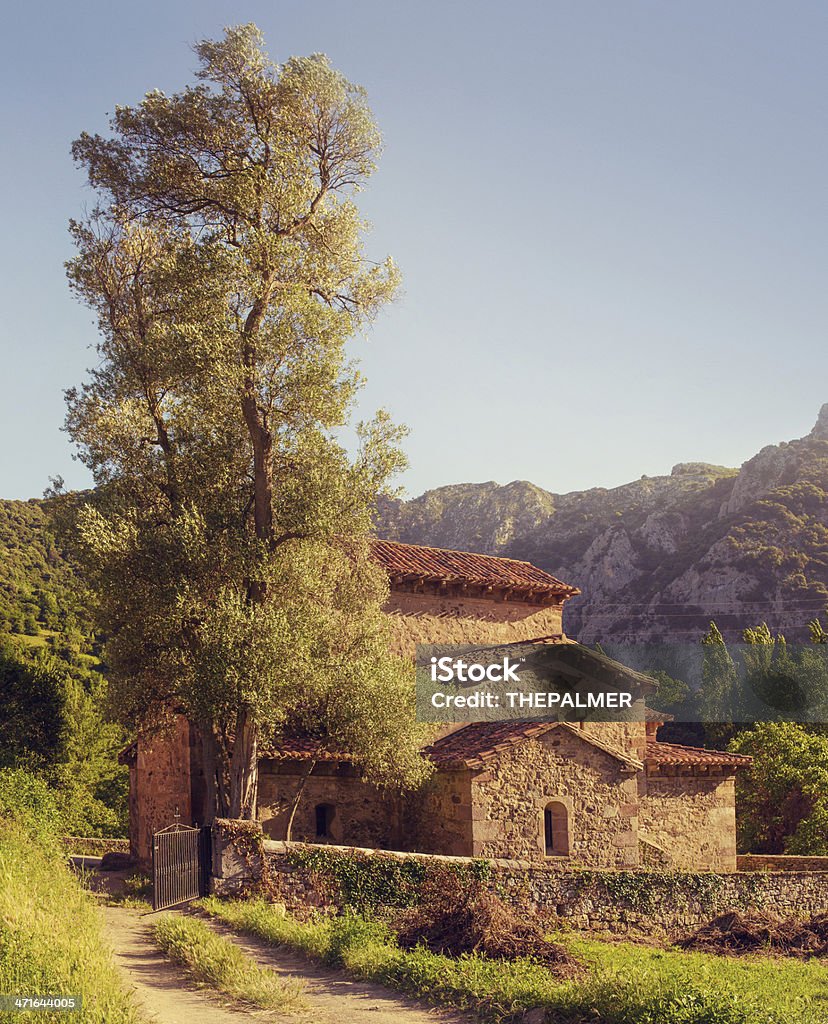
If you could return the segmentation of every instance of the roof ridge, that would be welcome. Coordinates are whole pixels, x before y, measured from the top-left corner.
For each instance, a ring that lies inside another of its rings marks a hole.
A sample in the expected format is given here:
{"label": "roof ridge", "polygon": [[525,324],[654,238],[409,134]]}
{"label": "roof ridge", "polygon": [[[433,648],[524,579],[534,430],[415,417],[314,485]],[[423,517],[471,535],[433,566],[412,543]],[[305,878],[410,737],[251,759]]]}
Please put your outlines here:
{"label": "roof ridge", "polygon": [[405,541],[401,541],[378,537],[370,537],[371,541],[421,549],[429,551],[435,551],[454,554],[472,555],[476,557],[497,559],[497,560],[531,567],[546,572],[528,560],[516,559],[509,556],[491,554],[479,551],[473,551],[456,548],[445,548],[432,545],[427,545]]}

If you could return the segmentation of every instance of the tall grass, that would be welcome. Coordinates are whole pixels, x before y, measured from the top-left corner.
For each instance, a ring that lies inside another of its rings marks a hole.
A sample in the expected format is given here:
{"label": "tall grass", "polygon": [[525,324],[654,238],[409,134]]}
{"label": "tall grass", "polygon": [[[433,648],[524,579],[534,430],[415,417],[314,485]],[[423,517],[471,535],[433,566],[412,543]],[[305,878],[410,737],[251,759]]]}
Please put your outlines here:
{"label": "tall grass", "polygon": [[21,814],[15,818],[0,808],[0,993],[26,995],[80,995],[84,1004],[81,1013],[13,1013],[0,1011],[0,1021],[15,1024],[27,1019],[77,1024],[139,1024],[141,1017],[122,985],[101,934],[98,912],[66,865],[59,844],[49,836],[46,828],[37,827],[36,815]]}
{"label": "tall grass", "polygon": [[264,901],[223,901],[212,897],[202,901],[205,909],[237,930],[253,934],[273,944],[287,944],[314,959],[341,967],[354,976],[370,979],[431,1000],[475,1011],[482,1020],[499,1023],[517,1019],[527,1009],[544,1008],[550,1024],[574,1024],[592,1020],[606,1024],[828,1024],[828,968],[817,962],[806,963],[755,958],[740,960],[697,953],[651,949],[627,943],[610,944],[557,936],[586,965],[582,975],[564,981],[539,964],[524,960],[505,962],[474,955],[455,959],[434,954],[422,947],[402,951],[386,926],[354,916],[318,919],[304,924]]}
{"label": "tall grass", "polygon": [[274,971],[260,966],[229,939],[218,935],[204,922],[193,918],[177,916],[165,916],[158,920],[153,928],[156,941],[171,958],[184,965],[195,979],[240,1001],[260,1008],[291,1012],[304,1008],[302,985],[295,981],[285,981]]}

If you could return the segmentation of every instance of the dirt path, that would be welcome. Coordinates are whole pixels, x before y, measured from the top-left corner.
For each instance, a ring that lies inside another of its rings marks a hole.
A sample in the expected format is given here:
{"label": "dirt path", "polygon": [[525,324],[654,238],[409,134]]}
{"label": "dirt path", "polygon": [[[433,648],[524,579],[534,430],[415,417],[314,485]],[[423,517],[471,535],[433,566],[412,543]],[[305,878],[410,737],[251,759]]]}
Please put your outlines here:
{"label": "dirt path", "polygon": [[[152,918],[135,910],[114,906],[103,906],[105,933],[114,951],[116,963],[141,1004],[157,1024],[244,1024],[245,1020],[277,1019],[277,1015],[233,1009],[208,990],[194,988],[179,967],[168,960],[155,946],[150,931]],[[251,938],[236,936],[227,929],[217,928],[262,965],[269,967],[282,976],[297,978],[305,984],[309,1011],[294,1017],[278,1019],[305,1024],[468,1024],[468,1018],[428,1008],[373,983],[351,980],[340,972],[309,964],[303,957],[281,948],[275,948]]]}
{"label": "dirt path", "polygon": [[431,1008],[374,983],[351,979],[341,972],[309,963],[305,958],[283,947],[273,947],[253,937],[238,935],[216,922],[210,921],[216,930],[230,938],[251,957],[285,977],[289,976],[302,980],[306,986],[306,998],[312,1009],[312,1020],[321,1024],[471,1024],[468,1017],[450,1012]]}
{"label": "dirt path", "polygon": [[124,977],[128,988],[134,990],[137,1000],[157,1024],[244,1024],[245,1020],[253,1020],[250,1015],[223,1006],[214,995],[205,990],[194,988],[179,967],[171,963],[154,944],[150,930],[151,918],[142,916],[140,912],[115,906],[102,906],[106,936],[114,951],[116,965]]}
{"label": "dirt path", "polygon": [[[279,1017],[275,1014],[234,1009],[225,998],[209,990],[197,988],[188,980],[182,968],[170,962],[155,945],[151,933],[153,918],[134,909],[101,904],[105,934],[113,949],[117,966],[151,1019],[158,1024],[243,1024],[247,1021],[280,1020],[297,1024],[469,1024],[468,1017],[430,1008],[373,983],[352,980],[340,972],[311,964],[304,958],[284,948],[275,948],[251,937],[237,935],[215,922],[210,922],[218,931],[230,938],[254,959],[285,977],[292,977],[304,982],[309,1010],[294,1017]],[[114,873],[87,877],[89,886],[100,893],[117,890],[122,880]]]}

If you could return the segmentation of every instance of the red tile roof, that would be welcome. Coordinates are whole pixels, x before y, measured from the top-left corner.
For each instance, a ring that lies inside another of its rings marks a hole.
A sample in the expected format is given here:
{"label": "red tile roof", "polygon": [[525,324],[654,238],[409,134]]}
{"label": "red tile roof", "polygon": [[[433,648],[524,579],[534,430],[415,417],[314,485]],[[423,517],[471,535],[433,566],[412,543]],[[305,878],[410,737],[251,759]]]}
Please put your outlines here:
{"label": "red tile roof", "polygon": [[479,768],[502,752],[528,739],[537,737],[553,729],[560,728],[570,731],[586,743],[596,747],[635,770],[641,770],[644,766],[635,756],[606,744],[590,733],[579,731],[577,724],[561,722],[506,721],[491,723],[472,723],[438,740],[423,751],[438,768]]}
{"label": "red tile roof", "polygon": [[352,760],[352,755],[345,753],[339,753],[326,750],[318,751],[318,741],[310,738],[298,737],[290,737],[270,745],[261,745],[259,752],[260,757],[270,759],[290,759],[307,760],[313,758],[319,761],[335,761],[340,762]]}
{"label": "red tile roof", "polygon": [[573,596],[581,593],[578,589],[563,582],[528,562],[505,558],[374,539],[371,543],[374,555],[393,578],[443,583],[466,583],[484,586],[507,587],[526,594]]}
{"label": "red tile roof", "polygon": [[[503,751],[564,724],[555,722],[501,721],[488,723],[471,723],[438,740],[423,751],[438,768],[480,768]],[[646,747],[646,765],[651,766],[722,766],[741,767],[749,765],[753,759],[746,755],[648,740]],[[275,748],[260,750],[263,758],[306,760],[315,754],[317,761],[351,761],[351,755],[327,751],[317,752],[316,740],[292,737]],[[635,761],[633,757],[598,743],[601,748],[623,760]],[[586,742],[595,742],[591,735],[579,733]]]}
{"label": "red tile roof", "polygon": [[713,766],[717,765],[738,767],[748,765],[754,760],[750,756],[726,752],[660,742],[651,740],[647,742],[646,764],[658,766],[662,765]]}
{"label": "red tile roof", "polygon": [[437,767],[461,767],[472,768],[481,767],[485,761],[495,756],[500,752],[525,740],[542,734],[557,726],[558,723],[517,721],[503,721],[487,723],[472,723],[438,740],[424,751]]}

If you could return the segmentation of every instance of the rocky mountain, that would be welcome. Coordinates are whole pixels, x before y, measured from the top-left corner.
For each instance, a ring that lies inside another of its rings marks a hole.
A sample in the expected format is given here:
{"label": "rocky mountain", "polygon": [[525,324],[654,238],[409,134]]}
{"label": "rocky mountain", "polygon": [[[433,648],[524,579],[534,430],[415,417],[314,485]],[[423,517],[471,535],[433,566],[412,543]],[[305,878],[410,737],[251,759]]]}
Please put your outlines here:
{"label": "rocky mountain", "polygon": [[698,462],[676,465],[669,476],[647,477],[616,488],[553,494],[527,482],[460,484],[432,490],[413,500],[387,503],[382,509],[377,531],[387,538],[528,559],[583,590],[581,596],[569,602],[565,619],[566,632],[586,642],[606,641],[625,642],[698,640],[713,618],[726,635],[737,636],[743,628],[764,621],[793,640],[807,638],[807,623],[828,607],[828,404],[824,405],[809,436],[766,447],[736,470]]}

